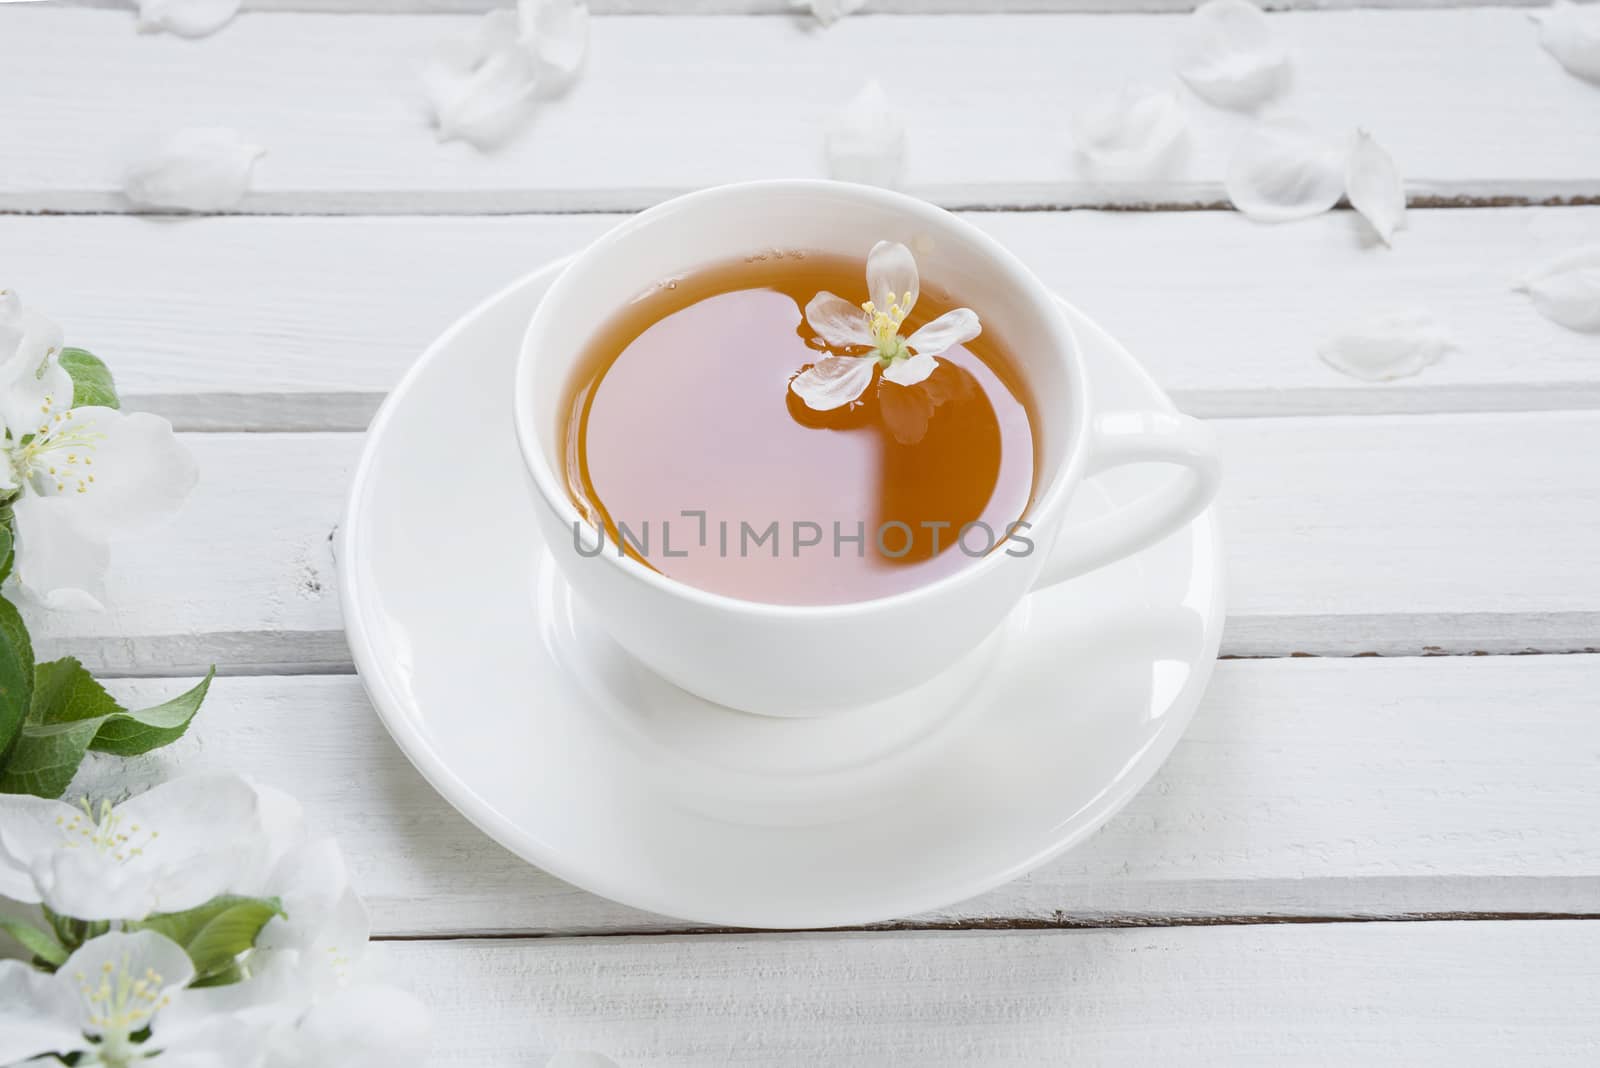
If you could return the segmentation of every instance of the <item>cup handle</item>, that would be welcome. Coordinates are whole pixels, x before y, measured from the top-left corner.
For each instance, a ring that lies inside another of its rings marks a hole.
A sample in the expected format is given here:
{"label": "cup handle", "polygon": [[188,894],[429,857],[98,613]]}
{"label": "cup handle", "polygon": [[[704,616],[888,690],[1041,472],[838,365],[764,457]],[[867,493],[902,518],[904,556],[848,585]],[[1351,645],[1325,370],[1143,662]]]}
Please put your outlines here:
{"label": "cup handle", "polygon": [[1131,463],[1168,463],[1183,468],[1178,478],[1096,519],[1061,530],[1035,589],[1042,589],[1108,564],[1161,540],[1195,518],[1213,500],[1220,483],[1220,467],[1213,433],[1207,425],[1192,417],[1161,411],[1116,411],[1095,417],[1087,445],[1088,462],[1084,477]]}

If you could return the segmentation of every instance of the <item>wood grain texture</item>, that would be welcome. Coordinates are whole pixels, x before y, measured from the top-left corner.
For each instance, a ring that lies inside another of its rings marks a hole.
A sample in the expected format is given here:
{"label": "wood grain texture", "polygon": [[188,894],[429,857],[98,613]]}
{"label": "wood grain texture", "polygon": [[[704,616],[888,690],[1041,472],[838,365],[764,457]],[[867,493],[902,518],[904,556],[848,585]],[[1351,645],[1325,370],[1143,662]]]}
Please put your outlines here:
{"label": "wood grain texture", "polygon": [[[1179,13],[1193,10],[1199,0],[869,0],[861,14],[927,15],[932,14],[1073,13]],[[805,0],[588,0],[591,12],[601,15],[790,15],[798,20],[811,18]],[[244,0],[243,11],[410,13],[476,13],[508,5],[492,0]],[[1257,5],[1269,11],[1334,10],[1352,8],[1411,8],[1428,9],[1488,6],[1521,7],[1541,6],[1545,0],[1267,0]],[[115,8],[119,0],[60,0],[73,6]]]}
{"label": "wood grain texture", "polygon": [[[1600,656],[1234,661],[1222,662],[1195,722],[1155,780],[1091,840],[1039,871],[983,896],[910,920],[915,924],[1148,922],[1226,917],[1413,916],[1447,913],[1587,913],[1600,901],[1600,841],[1592,817],[1600,803]],[[220,678],[188,739],[133,763],[91,757],[74,791],[139,789],[174,775],[204,769],[235,770],[288,790],[343,844],[381,935],[668,931],[685,925],[602,901],[526,865],[475,830],[429,788],[390,741],[354,678]],[[123,680],[112,687],[132,701],[158,701],[186,684],[181,680]]]}
{"label": "wood grain texture", "polygon": [[625,1065],[799,1065],[925,1066],[1107,1064],[1300,1065],[1592,1065],[1600,1053],[1600,924],[1384,924],[1143,931],[743,937],[385,945],[377,949],[378,966],[434,1004],[449,1041],[436,1050],[432,1065],[538,1065],[554,1050],[595,1050]]}
{"label": "wood grain texture", "polygon": [[[1600,237],[1600,207],[1416,211],[1392,251],[1370,246],[1353,214],[1342,212],[1293,225],[1261,226],[1230,212],[984,212],[967,215],[1131,347],[1186,411],[1205,416],[1600,408],[1600,338],[1563,329],[1539,316],[1512,282],[1562,248]],[[0,248],[15,256],[24,297],[67,326],[70,339],[110,358],[131,405],[170,416],[181,428],[235,430],[363,429],[384,393],[433,338],[485,295],[547,261],[583,247],[622,216],[555,216],[477,218],[258,218],[0,217]],[[1416,378],[1385,384],[1358,382],[1330,369],[1314,353],[1320,340],[1348,323],[1398,306],[1425,309],[1451,330],[1457,349]]]}
{"label": "wood grain texture", "polygon": [[[800,20],[637,16],[595,20],[589,69],[568,96],[545,107],[517,142],[487,156],[461,144],[438,145],[423,118],[416,71],[443,36],[468,28],[470,19],[448,16],[253,14],[202,43],[135,34],[126,11],[0,4],[0,95],[14,102],[0,131],[0,210],[125,211],[120,175],[131,147],[161,127],[230,125],[269,150],[242,210],[273,212],[480,212],[631,209],[687,189],[738,179],[821,174],[823,123],[872,72],[906,111],[911,132],[910,189],[940,203],[964,206],[1222,202],[1221,177],[1233,145],[1253,120],[1192,102],[1192,152],[1172,177],[1133,186],[1097,181],[1075,161],[1064,130],[1072,108],[1129,80],[1167,82],[1179,15],[854,17],[821,34]],[[1297,54],[1293,92],[1275,108],[1336,131],[1364,124],[1394,150],[1414,195],[1534,199],[1600,195],[1600,125],[1593,121],[1597,89],[1567,74],[1539,47],[1525,11],[1455,8],[1447,11],[1352,11],[1275,14],[1273,24]],[[75,67],[96,77],[59,77],[59,41],[72,40]],[[883,67],[884,41],[917,61]]]}
{"label": "wood grain texture", "polygon": [[[1600,648],[1600,574],[1593,566],[1593,532],[1600,521],[1600,470],[1592,461],[1600,413],[1552,413],[1218,420],[1226,475],[1220,506],[1230,564],[1225,654],[1235,655],[1567,651]],[[347,670],[331,542],[362,441],[358,434],[188,434],[203,477],[180,519],[155,533],[117,545],[106,613],[30,613],[37,647],[50,656],[73,652],[101,670],[135,675],[198,671],[214,661],[230,672]]]}

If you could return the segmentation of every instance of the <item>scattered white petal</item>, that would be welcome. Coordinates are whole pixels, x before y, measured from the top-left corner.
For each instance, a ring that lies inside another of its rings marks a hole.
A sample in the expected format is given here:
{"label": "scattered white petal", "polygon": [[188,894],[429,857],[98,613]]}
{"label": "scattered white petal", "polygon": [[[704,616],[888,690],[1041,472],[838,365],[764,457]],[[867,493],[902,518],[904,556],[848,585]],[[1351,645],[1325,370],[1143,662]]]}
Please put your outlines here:
{"label": "scattered white petal", "polygon": [[224,128],[188,128],[164,138],[131,165],[125,177],[124,192],[130,201],[144,207],[203,212],[223,211],[239,203],[248,188],[255,163],[266,152],[263,148],[244,142],[237,132]]}
{"label": "scattered white petal", "polygon": [[794,0],[794,7],[809,10],[818,23],[825,27],[831,26],[842,18],[860,11],[865,6],[866,0]]}
{"label": "scattered white petal", "polygon": [[1406,309],[1386,313],[1355,323],[1324,340],[1318,347],[1318,355],[1335,370],[1365,381],[1386,381],[1413,376],[1439,360],[1445,351],[1452,347],[1447,332],[1426,312]]}
{"label": "scattered white petal", "polygon": [[1293,120],[1276,120],[1262,123],[1242,138],[1229,164],[1225,185],[1231,201],[1242,212],[1256,221],[1278,222],[1309,217],[1330,210],[1344,193],[1346,156],[1341,143]]}
{"label": "scattered white petal", "polygon": [[1240,110],[1250,110],[1280,92],[1286,81],[1289,54],[1277,41],[1264,13],[1248,0],[1207,0],[1187,21],[1179,44],[1177,72],[1195,93],[1212,104]]}
{"label": "scattered white petal", "polygon": [[806,322],[828,345],[842,347],[875,345],[875,341],[866,316],[862,308],[828,291],[822,291],[815,295],[805,308],[804,314]]}
{"label": "scattered white petal", "polygon": [[576,79],[587,57],[589,40],[589,10],[584,0],[519,0],[518,13],[522,44],[532,49],[539,95],[550,96],[563,91]]}
{"label": "scattered white petal", "polygon": [[944,314],[915,331],[907,340],[907,345],[921,355],[939,355],[953,346],[971,341],[981,333],[981,324],[975,312],[966,308],[958,308]]}
{"label": "scattered white petal", "polygon": [[496,148],[516,132],[531,113],[536,94],[539,60],[519,42],[519,13],[499,9],[486,15],[471,34],[443,41],[433,62],[423,70],[422,80],[440,140],[462,139],[481,149]]}
{"label": "scattered white petal", "polygon": [[904,180],[908,148],[908,137],[904,117],[892,104],[881,85],[876,80],[868,82],[829,122],[825,135],[825,149],[830,176],[836,179],[896,189]]}
{"label": "scattered white petal", "polygon": [[930,353],[920,353],[911,357],[894,360],[884,369],[883,378],[900,386],[913,386],[927,379],[938,367],[938,360]]}
{"label": "scattered white petal", "polygon": [[138,0],[138,29],[142,32],[166,31],[187,38],[204,37],[216,32],[231,21],[240,9],[241,0]]}
{"label": "scattered white petal", "polygon": [[1350,203],[1370,224],[1385,245],[1391,244],[1394,232],[1404,225],[1406,202],[1403,180],[1391,156],[1364,130],[1358,130],[1348,158],[1345,185]]}
{"label": "scattered white petal", "polygon": [[1600,331],[1600,244],[1591,244],[1563,254],[1531,271],[1516,288],[1529,295],[1538,311],[1547,318],[1571,329],[1585,332]]}
{"label": "scattered white petal", "polygon": [[833,410],[850,403],[860,396],[871,383],[878,360],[875,355],[857,357],[833,355],[824,358],[792,380],[791,388],[809,408],[819,411]]}
{"label": "scattered white petal", "polygon": [[1176,93],[1129,85],[1075,113],[1070,121],[1074,145],[1095,170],[1121,175],[1140,175],[1157,171],[1170,162],[1186,133],[1187,118]]}
{"label": "scattered white petal", "polygon": [[1556,0],[1550,8],[1533,13],[1532,17],[1540,24],[1540,41],[1544,48],[1575,76],[1600,84],[1600,5],[1579,5],[1563,0]]}

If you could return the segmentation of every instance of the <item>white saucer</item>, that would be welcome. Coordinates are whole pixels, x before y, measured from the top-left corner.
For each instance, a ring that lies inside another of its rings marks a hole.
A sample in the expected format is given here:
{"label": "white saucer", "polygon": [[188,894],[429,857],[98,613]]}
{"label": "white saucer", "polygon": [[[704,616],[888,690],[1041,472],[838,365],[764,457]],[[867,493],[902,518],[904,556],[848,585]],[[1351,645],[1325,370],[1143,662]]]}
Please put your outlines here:
{"label": "white saucer", "polygon": [[[562,264],[552,264],[487,300],[431,346],[386,402],[371,427],[340,538],[343,604],[354,661],[378,712],[403,750],[436,789],[480,828],[517,854],[577,886],[641,909],[714,925],[796,928],[872,923],[941,907],[985,891],[1044,863],[1098,828],[1151,777],[1187,725],[1213,666],[1223,618],[1220,536],[1211,510],[1169,540],[1113,566],[1030,597],[986,645],[913,694],[821,720],[767,719],[696,700],[639,667],[594,626],[551,565],[531,515],[536,504],[517,453],[507,392],[525,323]],[[1125,350],[1070,307],[1101,410],[1169,404]],[[1163,472],[1127,467],[1085,482],[1072,507],[1084,519],[1138,493]]]}

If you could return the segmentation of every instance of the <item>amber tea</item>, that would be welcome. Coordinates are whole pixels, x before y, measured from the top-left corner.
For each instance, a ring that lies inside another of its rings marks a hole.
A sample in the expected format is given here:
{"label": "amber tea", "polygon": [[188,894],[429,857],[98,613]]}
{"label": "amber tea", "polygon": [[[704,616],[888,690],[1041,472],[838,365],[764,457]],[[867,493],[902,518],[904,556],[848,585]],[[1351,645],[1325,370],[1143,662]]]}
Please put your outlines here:
{"label": "amber tea", "polygon": [[792,251],[764,253],[664,281],[626,306],[591,339],[567,387],[563,445],[568,490],[581,512],[605,535],[574,531],[585,554],[624,552],[668,577],[703,590],[752,601],[797,605],[858,602],[906,591],[975,564],[987,553],[1030,551],[1025,518],[1034,490],[1035,453],[1027,391],[996,330],[988,324],[973,338],[984,309],[959,309],[959,295],[940,292],[935,278],[917,293],[914,265],[904,292],[868,294],[867,264],[859,259]]}

